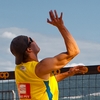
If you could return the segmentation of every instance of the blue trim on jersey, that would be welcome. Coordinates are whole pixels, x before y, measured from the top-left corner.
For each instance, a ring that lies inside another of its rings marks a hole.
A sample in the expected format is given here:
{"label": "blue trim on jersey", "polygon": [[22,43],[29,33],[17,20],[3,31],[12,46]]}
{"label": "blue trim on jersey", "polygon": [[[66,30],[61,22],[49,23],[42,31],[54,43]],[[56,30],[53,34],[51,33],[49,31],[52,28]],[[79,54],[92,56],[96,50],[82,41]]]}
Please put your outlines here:
{"label": "blue trim on jersey", "polygon": [[53,95],[52,94],[50,91],[49,82],[50,81],[44,81],[45,85],[46,85],[46,89],[48,96],[49,100],[52,100]]}

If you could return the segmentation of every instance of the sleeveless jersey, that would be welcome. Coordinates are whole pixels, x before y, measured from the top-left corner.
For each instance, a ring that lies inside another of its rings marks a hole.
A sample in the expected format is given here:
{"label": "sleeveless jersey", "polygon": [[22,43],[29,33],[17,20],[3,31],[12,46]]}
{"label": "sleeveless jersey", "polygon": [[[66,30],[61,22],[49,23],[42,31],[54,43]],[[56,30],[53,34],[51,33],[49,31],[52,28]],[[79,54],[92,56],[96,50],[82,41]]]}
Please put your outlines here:
{"label": "sleeveless jersey", "polygon": [[59,95],[58,88],[58,84],[56,80],[54,75],[51,75],[49,79],[48,80],[44,80],[38,77],[35,73],[35,68],[38,62],[34,61],[30,61],[32,62],[23,63],[16,66],[15,71],[15,77],[18,90],[18,92],[20,100],[58,100],[58,93]]}

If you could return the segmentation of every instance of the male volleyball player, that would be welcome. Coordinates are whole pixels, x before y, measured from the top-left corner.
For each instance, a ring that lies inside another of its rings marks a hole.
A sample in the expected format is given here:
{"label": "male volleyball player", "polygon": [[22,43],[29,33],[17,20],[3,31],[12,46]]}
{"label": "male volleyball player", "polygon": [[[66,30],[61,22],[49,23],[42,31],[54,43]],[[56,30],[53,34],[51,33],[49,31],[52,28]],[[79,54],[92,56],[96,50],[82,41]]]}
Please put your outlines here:
{"label": "male volleyball player", "polygon": [[38,58],[38,54],[40,50],[40,49],[36,43],[31,37],[22,35],[16,37],[12,40],[10,45],[10,49],[12,53],[15,57],[16,68],[15,69],[15,77],[19,95],[20,99],[21,100],[58,100],[59,97],[58,82],[67,77],[72,76],[78,73],[84,73],[84,68],[82,67],[74,67],[70,69],[66,72],[61,74],[54,75],[52,72],[56,70],[58,70],[62,68],[72,60],[75,56],[79,54],[80,51],[78,47],[76,42],[70,33],[65,26],[63,21],[62,18],[62,14],[63,16],[62,12],[59,18],[55,9],[53,13],[52,9],[49,13],[50,17],[50,19],[47,19],[47,23],[48,23],[56,27],[59,31],[61,35],[64,40],[66,51],[52,57],[45,58],[39,62]]}

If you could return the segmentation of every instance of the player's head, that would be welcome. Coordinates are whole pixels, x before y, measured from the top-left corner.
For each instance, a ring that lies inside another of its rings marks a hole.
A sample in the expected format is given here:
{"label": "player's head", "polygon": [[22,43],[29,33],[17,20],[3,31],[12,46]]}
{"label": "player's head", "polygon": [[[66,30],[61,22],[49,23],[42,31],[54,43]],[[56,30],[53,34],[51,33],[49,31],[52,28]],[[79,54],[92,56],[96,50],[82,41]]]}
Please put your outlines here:
{"label": "player's head", "polygon": [[[22,63],[23,62],[26,54],[26,50],[27,50],[27,48],[34,49],[38,51],[36,53],[38,53],[39,52],[39,49],[37,45],[36,46],[33,46],[34,43],[33,43],[34,41],[31,38],[23,35],[21,35],[14,38],[11,42],[11,44],[10,44],[10,51],[11,51],[11,53],[15,56],[15,63],[18,64]],[[34,50],[32,50],[32,53]],[[35,47],[37,47],[36,49]],[[36,43],[35,44],[36,44]],[[34,47],[34,48],[33,47]],[[38,49],[37,48],[38,48]]]}

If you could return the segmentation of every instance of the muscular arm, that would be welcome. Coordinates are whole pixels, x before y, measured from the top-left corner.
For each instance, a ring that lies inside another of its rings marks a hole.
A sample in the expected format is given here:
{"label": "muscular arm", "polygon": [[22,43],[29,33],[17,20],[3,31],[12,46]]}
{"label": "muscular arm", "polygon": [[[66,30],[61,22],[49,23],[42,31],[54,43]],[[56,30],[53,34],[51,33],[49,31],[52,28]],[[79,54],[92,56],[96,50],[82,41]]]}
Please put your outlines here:
{"label": "muscular arm", "polygon": [[70,61],[79,53],[79,49],[76,42],[70,33],[64,25],[62,18],[62,12],[59,18],[58,17],[57,13],[56,12],[55,10],[53,14],[53,11],[50,11],[49,13],[51,21],[48,19],[47,20],[48,23],[52,25],[57,27],[63,38],[65,43],[66,49],[66,51],[59,54],[55,56],[50,58],[46,58],[41,61],[37,66],[37,70],[36,72],[40,77],[43,73],[43,75],[51,73],[54,69],[55,70],[59,69],[63,67]]}
{"label": "muscular arm", "polygon": [[58,12],[54,11],[54,15],[52,11],[49,12],[49,13],[51,21],[49,19],[46,21],[52,25],[56,26],[61,34],[64,40],[66,48],[66,52],[64,52],[56,56],[55,57],[57,61],[57,64],[60,65],[64,66],[65,65],[79,53],[79,49],[76,42],[68,30],[64,25],[64,23],[62,19],[62,12],[59,18],[58,17],[57,13]]}

